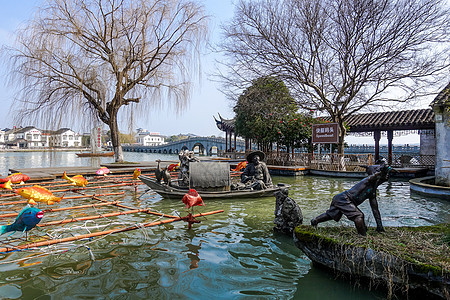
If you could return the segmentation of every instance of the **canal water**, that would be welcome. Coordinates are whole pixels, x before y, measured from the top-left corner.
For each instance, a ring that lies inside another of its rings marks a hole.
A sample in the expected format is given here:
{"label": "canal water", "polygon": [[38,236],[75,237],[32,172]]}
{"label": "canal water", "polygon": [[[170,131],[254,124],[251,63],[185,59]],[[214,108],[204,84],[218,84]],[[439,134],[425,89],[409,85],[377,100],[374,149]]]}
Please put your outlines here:
{"label": "canal water", "polygon": [[[203,218],[189,230],[186,224],[181,222],[116,234],[89,243],[92,255],[84,247],[74,248],[66,252],[52,253],[49,249],[47,254],[37,257],[37,252],[17,253],[10,255],[0,254],[0,299],[216,299],[385,299],[385,293],[371,289],[362,283],[351,283],[330,273],[312,266],[311,262],[293,243],[291,238],[273,231],[275,197],[231,200],[207,200],[204,207],[195,208],[197,213],[222,209],[226,212]],[[410,193],[408,181],[394,180],[379,187],[379,206],[385,226],[415,226],[449,222],[449,202]],[[275,176],[272,181],[292,185],[289,195],[298,202],[303,212],[305,223],[328,208],[333,195],[354,186],[358,179],[329,178],[316,176],[284,177]],[[64,152],[51,154],[43,152],[14,153],[2,152],[0,169],[4,176],[6,168],[91,165],[97,163],[89,158],[77,158],[74,153]],[[129,188],[121,200],[128,205],[174,214],[186,214],[182,201],[163,199],[141,185],[136,193]],[[176,159],[176,156],[142,153],[125,153],[125,161],[153,161],[157,159]],[[366,215],[366,222],[371,226],[376,225],[367,202],[360,206]],[[328,222],[322,226],[351,226],[344,218],[340,223]],[[127,215],[123,222],[143,222]],[[105,162],[111,162],[112,158],[101,158]],[[22,260],[27,254],[31,259]]]}

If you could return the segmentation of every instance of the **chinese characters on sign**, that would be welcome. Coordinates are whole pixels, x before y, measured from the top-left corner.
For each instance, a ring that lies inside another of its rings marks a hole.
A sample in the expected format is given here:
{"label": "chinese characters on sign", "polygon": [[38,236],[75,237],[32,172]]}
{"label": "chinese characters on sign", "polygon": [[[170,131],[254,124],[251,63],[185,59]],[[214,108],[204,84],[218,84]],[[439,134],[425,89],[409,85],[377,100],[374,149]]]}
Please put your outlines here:
{"label": "chinese characters on sign", "polygon": [[101,148],[101,129],[99,126],[97,129],[97,141],[98,143],[97,147],[100,148]]}
{"label": "chinese characters on sign", "polygon": [[337,123],[325,123],[323,124],[318,124],[312,125],[312,143],[321,143],[325,144],[330,143],[338,143],[339,135],[339,128]]}

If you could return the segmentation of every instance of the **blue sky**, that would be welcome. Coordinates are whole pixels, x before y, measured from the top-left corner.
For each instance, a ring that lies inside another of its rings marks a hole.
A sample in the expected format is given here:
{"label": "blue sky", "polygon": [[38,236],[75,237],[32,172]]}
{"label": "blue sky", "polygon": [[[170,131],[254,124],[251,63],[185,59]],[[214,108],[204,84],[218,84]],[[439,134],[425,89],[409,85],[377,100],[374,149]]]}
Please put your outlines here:
{"label": "blue sky", "polygon": [[[141,128],[147,129],[152,132],[159,132],[164,135],[170,135],[182,133],[191,133],[203,136],[213,135],[218,136],[224,136],[217,128],[213,117],[219,113],[226,118],[233,118],[231,104],[219,90],[220,84],[211,80],[210,75],[214,70],[214,60],[221,58],[207,50],[201,61],[202,76],[200,80],[195,82],[190,104],[178,117],[172,108],[166,108],[149,112],[148,117],[135,121],[134,130]],[[14,30],[30,18],[38,5],[44,0],[14,0],[12,1],[2,1],[2,7],[0,11],[0,44],[7,44],[11,45],[14,40]],[[204,0],[203,2],[207,13],[210,17],[211,42],[214,43],[220,39],[220,25],[232,17],[234,8],[232,0]],[[13,125],[9,110],[14,94],[13,90],[6,84],[5,67],[2,63],[0,67],[0,101],[2,109],[0,109],[0,128],[11,128]],[[128,132],[128,126],[121,124],[121,131]],[[22,124],[22,126],[33,125],[35,124]]]}
{"label": "blue sky", "polygon": [[[224,133],[217,129],[214,118],[219,113],[226,118],[232,118],[234,114],[231,107],[232,105],[219,90],[220,84],[212,80],[209,74],[214,73],[215,59],[220,60],[220,56],[206,51],[201,62],[202,73],[200,82],[195,82],[190,104],[180,115],[176,115],[173,109],[167,107],[161,110],[149,111],[147,117],[136,120],[133,129],[142,128],[168,136],[181,133],[191,133],[203,136],[213,135],[218,136],[224,136]],[[11,45],[14,40],[14,30],[30,18],[35,10],[45,0],[15,0],[13,1],[2,1],[2,8],[0,12],[0,45],[7,44]],[[204,0],[203,3],[210,20],[211,43],[215,43],[221,39],[220,25],[230,19],[233,15],[235,0]],[[0,63],[0,128],[9,128],[18,124],[13,124],[9,110],[15,91],[6,85],[5,66]],[[419,139],[417,135],[410,135],[394,138],[394,144],[418,143]],[[346,141],[350,144],[373,144],[373,137],[347,137]],[[120,124],[121,132],[128,132],[128,126]],[[386,139],[382,137],[381,144],[387,143]],[[75,127],[68,123],[66,127]],[[35,124],[20,124],[24,126]]]}

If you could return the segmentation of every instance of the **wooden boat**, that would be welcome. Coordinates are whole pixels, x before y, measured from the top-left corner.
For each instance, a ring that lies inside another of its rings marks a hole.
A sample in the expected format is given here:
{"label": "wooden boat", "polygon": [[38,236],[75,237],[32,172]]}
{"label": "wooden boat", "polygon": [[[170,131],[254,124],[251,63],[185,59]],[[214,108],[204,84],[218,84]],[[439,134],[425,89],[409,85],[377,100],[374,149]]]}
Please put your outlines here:
{"label": "wooden boat", "polygon": [[[244,190],[236,190],[216,191],[212,191],[204,190],[197,188],[196,189],[200,196],[204,199],[236,198],[249,198],[264,197],[273,196],[275,192],[279,191],[283,188],[289,188],[289,185],[280,184],[269,189],[259,190],[252,190],[248,189]],[[153,178],[143,175],[138,178],[154,191],[160,195],[165,198],[171,199],[175,199],[180,200],[187,193],[189,189],[175,186],[171,185],[167,185],[163,183],[159,183]]]}
{"label": "wooden boat", "polygon": [[83,152],[81,153],[77,153],[75,154],[79,157],[109,157],[114,156],[114,152],[101,152],[97,153],[87,152]]}

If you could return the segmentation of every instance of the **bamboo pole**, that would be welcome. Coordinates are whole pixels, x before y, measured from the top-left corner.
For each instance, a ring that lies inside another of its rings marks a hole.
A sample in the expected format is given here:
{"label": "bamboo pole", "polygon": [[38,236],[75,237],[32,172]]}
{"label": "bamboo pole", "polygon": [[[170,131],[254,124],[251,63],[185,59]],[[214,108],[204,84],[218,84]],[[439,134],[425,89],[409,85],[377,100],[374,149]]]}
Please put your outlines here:
{"label": "bamboo pole", "polygon": [[[187,219],[187,217],[178,217],[175,219],[168,219],[160,221],[152,222],[119,229],[114,229],[87,234],[80,235],[59,239],[54,239],[40,242],[36,242],[18,246],[10,248],[6,247],[0,248],[0,253],[39,247],[68,242],[84,239],[89,239],[95,237],[116,233],[124,232],[139,229],[139,228],[156,226]],[[205,216],[224,212],[224,210],[219,210],[215,211],[210,212],[197,214],[192,217],[198,217]]]}
{"label": "bamboo pole", "polygon": [[[113,201],[111,202],[99,203],[95,204],[79,205],[81,206],[66,207],[51,209],[53,208],[43,210],[44,213],[55,212],[68,210],[77,209],[105,206],[108,205],[114,205],[118,203],[120,203],[120,201]],[[6,213],[8,214],[4,214],[0,215],[0,218],[14,217],[18,215],[20,213]]]}
{"label": "bamboo pole", "polygon": [[[118,195],[122,195],[126,192],[116,192],[118,193],[113,193],[97,194],[89,195],[85,194],[82,196],[74,196],[64,197],[63,200],[77,199],[84,198],[90,198],[96,196],[107,196]],[[28,200],[19,200],[21,201],[16,201],[10,202],[0,203],[0,206],[12,205],[19,204],[23,204],[28,202]]]}
{"label": "bamboo pole", "polygon": [[[131,182],[126,182],[128,183],[123,183],[111,185],[99,186],[75,187],[77,186],[70,185],[74,187],[73,188],[67,189],[63,189],[49,190],[53,193],[58,192],[64,192],[78,190],[100,189],[105,188],[113,187],[126,186],[131,186],[135,185]],[[16,196],[18,194],[12,193],[8,194],[4,194],[0,195],[0,197],[12,196]],[[143,182],[138,182],[139,185],[144,184]]]}
{"label": "bamboo pole", "polygon": [[141,212],[145,212],[143,211],[147,209],[137,209],[133,210],[130,210],[112,213],[101,214],[97,215],[84,217],[61,220],[43,223],[36,225],[39,227],[43,227],[55,225],[59,225],[69,223],[82,221],[91,220],[110,217],[129,214]]}
{"label": "bamboo pole", "polygon": [[[154,212],[149,209],[148,208],[145,212],[149,214],[157,215],[160,216],[164,216],[170,218],[178,218],[178,216],[176,216],[165,214]],[[124,208],[130,210],[135,210],[135,208],[121,204],[116,204],[117,208],[118,207]],[[95,196],[93,196],[92,199],[104,202],[108,200],[106,200],[102,199]],[[82,195],[84,195],[84,194],[80,192],[76,192]]]}

